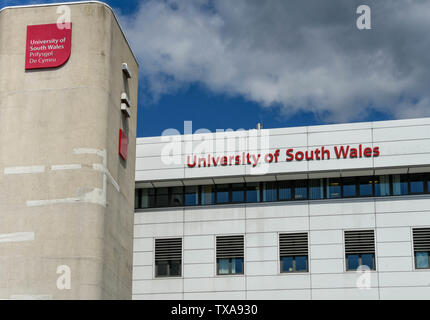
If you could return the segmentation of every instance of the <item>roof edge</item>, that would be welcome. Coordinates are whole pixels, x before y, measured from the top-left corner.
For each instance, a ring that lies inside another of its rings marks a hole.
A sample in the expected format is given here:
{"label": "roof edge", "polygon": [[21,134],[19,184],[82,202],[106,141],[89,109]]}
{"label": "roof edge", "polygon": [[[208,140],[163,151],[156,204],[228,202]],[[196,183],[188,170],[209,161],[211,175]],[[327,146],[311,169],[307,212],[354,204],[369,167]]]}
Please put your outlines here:
{"label": "roof edge", "polygon": [[41,4],[25,5],[13,6],[7,6],[0,9],[0,13],[5,10],[10,9],[26,8],[41,7],[55,6],[64,5],[88,4],[92,4],[91,3],[104,5],[105,7],[109,8],[113,15],[125,40],[139,68],[139,62],[136,56],[133,51],[129,41],[128,40],[126,36],[115,12],[112,7],[105,3],[101,1],[93,0],[86,0],[88,1],[84,1],[62,2],[55,3]]}

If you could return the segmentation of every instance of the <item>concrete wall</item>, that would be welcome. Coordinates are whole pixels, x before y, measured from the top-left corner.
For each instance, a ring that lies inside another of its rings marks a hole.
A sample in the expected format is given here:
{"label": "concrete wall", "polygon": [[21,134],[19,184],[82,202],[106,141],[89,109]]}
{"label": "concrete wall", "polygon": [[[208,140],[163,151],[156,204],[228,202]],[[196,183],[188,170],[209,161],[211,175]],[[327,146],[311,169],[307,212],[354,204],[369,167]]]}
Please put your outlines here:
{"label": "concrete wall", "polygon": [[[56,5],[8,8],[0,11],[0,117],[0,298],[28,297],[33,298],[75,299],[130,298],[131,288],[135,150],[138,65],[110,7],[96,3],[69,4],[73,26],[71,58],[60,68],[31,71],[24,70],[27,25],[57,23]],[[57,289],[57,267],[65,264],[71,268],[71,290]],[[118,154],[118,140],[120,127],[129,134],[128,161],[123,161]],[[125,120],[120,110],[120,95],[127,87],[132,104],[132,117]],[[133,78],[126,80],[120,66],[125,62],[129,64]]]}

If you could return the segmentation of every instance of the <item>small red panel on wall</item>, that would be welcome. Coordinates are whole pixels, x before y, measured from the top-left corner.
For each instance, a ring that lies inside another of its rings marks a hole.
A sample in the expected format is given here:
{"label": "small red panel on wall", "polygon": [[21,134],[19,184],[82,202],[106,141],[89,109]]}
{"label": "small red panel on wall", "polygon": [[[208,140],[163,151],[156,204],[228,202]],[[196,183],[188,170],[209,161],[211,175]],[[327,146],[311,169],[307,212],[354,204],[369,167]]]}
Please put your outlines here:
{"label": "small red panel on wall", "polygon": [[[58,67],[65,64],[69,59],[71,52],[71,45],[72,25],[70,22],[70,28],[67,28],[63,25],[52,24],[36,25],[27,26],[26,58],[25,65],[26,70]],[[63,30],[59,28],[64,27]]]}
{"label": "small red panel on wall", "polygon": [[121,157],[125,160],[127,159],[127,153],[128,139],[125,133],[120,128],[119,135],[119,153]]}

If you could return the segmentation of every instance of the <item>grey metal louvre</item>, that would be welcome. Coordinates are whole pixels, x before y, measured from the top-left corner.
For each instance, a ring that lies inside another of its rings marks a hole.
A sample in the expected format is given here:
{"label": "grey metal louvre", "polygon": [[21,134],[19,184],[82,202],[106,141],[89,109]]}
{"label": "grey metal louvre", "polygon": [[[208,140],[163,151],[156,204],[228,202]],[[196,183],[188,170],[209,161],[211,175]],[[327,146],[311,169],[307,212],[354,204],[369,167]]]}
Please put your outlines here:
{"label": "grey metal louvre", "polygon": [[353,231],[345,231],[345,254],[356,254],[375,253],[374,230],[355,230]]}
{"label": "grey metal louvre", "polygon": [[291,233],[289,234],[279,234],[279,241],[280,255],[281,257],[292,256],[301,256],[308,255],[308,233]]}
{"label": "grey metal louvre", "polygon": [[171,238],[167,239],[155,239],[155,261],[178,260],[182,260],[182,238]]}
{"label": "grey metal louvre", "polygon": [[430,251],[430,228],[417,228],[413,229],[413,238],[414,250],[415,252],[424,251]]}
{"label": "grey metal louvre", "polygon": [[243,234],[238,236],[218,236],[216,239],[216,254],[217,258],[244,258],[244,238]]}

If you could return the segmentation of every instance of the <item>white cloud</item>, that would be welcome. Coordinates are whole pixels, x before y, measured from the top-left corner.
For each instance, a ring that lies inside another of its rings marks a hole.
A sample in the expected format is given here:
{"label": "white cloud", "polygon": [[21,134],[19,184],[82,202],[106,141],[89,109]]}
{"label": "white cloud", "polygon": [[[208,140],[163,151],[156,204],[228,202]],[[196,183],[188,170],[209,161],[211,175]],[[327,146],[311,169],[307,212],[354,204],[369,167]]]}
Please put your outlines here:
{"label": "white cloud", "polygon": [[240,95],[265,107],[280,106],[283,114],[291,114],[300,110],[311,111],[323,119],[341,121],[363,118],[371,109],[391,114],[396,117],[414,117],[430,115],[430,91],[427,86],[430,81],[430,40],[427,33],[430,28],[430,2],[415,0],[404,1],[380,0],[367,2],[372,9],[372,30],[359,31],[356,27],[356,9],[361,3],[357,1],[331,0],[283,1],[222,0],[156,1],[151,0],[143,3],[134,16],[122,19],[133,48],[143,65],[142,70],[149,91],[155,97],[171,92],[189,84],[198,82],[217,93]]}

